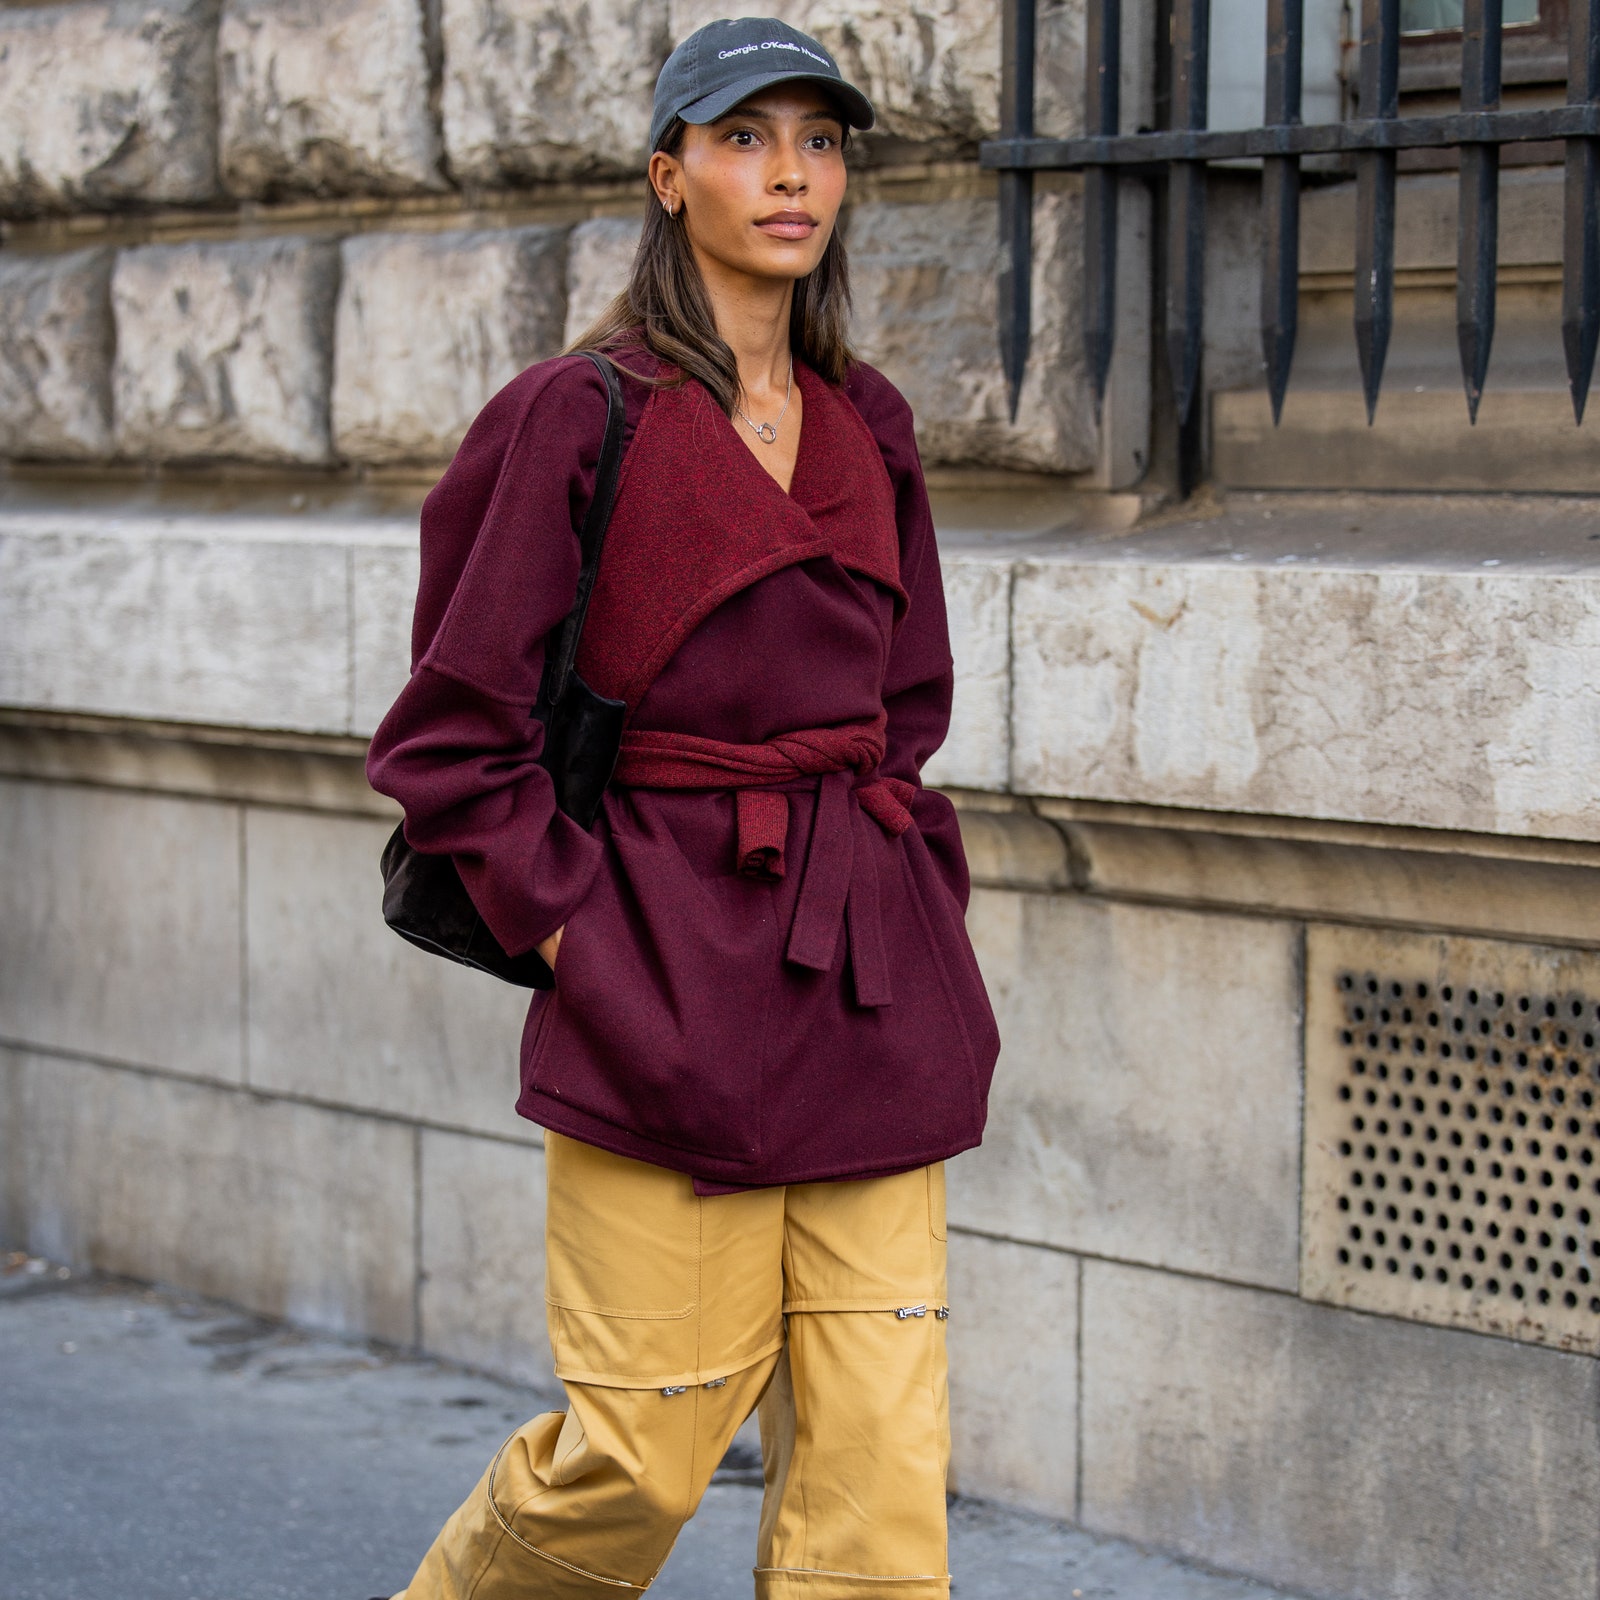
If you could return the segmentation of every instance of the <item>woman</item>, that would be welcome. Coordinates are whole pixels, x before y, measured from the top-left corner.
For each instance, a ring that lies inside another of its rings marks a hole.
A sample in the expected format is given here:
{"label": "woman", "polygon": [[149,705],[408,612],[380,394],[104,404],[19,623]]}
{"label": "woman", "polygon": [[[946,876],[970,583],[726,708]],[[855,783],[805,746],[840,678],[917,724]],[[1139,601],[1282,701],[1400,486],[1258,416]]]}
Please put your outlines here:
{"label": "woman", "polygon": [[962,922],[968,881],[953,809],[918,778],[947,729],[952,677],[938,559],[906,402],[846,346],[846,256],[834,226],[845,189],[844,142],[873,112],[815,39],[773,20],[712,23],[677,47],[656,87],[648,214],[629,288],[576,348],[603,348],[623,371],[628,418],[623,475],[578,664],[587,682],[631,708],[616,778],[592,834],[556,810],[531,719],[547,636],[571,607],[605,415],[605,387],[590,360],[572,354],[531,367],[488,404],[425,507],[412,677],[372,743],[371,782],[401,802],[413,846],[452,854],[484,919],[510,953],[537,949],[554,968],[555,990],[535,998],[523,1039],[520,1113],[547,1129],[546,1281],[551,1342],[570,1405],[519,1428],[435,1542],[405,1593],[408,1600],[610,1597],[648,1588],[741,1422],[760,1404],[766,1488],[755,1583],[762,1598],[947,1594],[943,1159],[978,1142],[998,1038]]}

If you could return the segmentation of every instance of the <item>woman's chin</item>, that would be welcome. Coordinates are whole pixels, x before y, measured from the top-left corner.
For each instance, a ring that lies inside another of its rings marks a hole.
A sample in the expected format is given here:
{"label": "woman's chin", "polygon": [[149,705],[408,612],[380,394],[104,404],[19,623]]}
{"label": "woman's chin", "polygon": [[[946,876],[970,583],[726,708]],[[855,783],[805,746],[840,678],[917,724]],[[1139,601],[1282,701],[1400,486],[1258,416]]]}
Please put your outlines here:
{"label": "woman's chin", "polygon": [[804,241],[765,240],[758,243],[755,249],[740,253],[739,259],[726,259],[722,264],[731,270],[752,278],[770,282],[792,283],[808,275],[820,262],[826,241],[818,242],[818,237],[814,235]]}

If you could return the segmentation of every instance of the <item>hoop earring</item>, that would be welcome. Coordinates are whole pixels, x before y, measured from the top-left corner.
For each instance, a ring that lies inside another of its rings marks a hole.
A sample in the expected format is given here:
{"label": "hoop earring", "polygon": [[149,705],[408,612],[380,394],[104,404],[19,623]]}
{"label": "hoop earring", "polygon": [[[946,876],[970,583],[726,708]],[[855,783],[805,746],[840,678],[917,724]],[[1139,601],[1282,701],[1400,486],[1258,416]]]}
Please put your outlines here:
{"label": "hoop earring", "polygon": [[663,199],[662,204],[669,217],[676,217],[678,208],[674,206],[672,201]]}

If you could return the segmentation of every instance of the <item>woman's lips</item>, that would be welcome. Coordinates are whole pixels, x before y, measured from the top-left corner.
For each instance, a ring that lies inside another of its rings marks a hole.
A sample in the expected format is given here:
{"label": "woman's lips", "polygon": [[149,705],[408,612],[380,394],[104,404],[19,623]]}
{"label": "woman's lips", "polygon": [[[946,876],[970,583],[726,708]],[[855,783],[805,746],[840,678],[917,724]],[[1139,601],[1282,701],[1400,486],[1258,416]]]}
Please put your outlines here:
{"label": "woman's lips", "polygon": [[775,238],[802,240],[811,236],[818,226],[817,221],[804,213],[781,213],[758,221],[756,225],[760,230]]}

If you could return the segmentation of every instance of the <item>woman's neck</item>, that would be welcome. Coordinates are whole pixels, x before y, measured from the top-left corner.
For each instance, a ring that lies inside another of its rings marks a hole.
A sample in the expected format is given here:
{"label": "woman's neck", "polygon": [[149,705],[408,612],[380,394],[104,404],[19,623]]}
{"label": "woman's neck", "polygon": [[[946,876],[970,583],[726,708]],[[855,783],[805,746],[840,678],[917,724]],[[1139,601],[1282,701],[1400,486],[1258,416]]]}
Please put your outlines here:
{"label": "woman's neck", "polygon": [[774,395],[783,396],[790,380],[790,318],[794,287],[792,281],[750,278],[702,258],[699,263],[718,331],[734,353],[745,398],[757,404]]}

